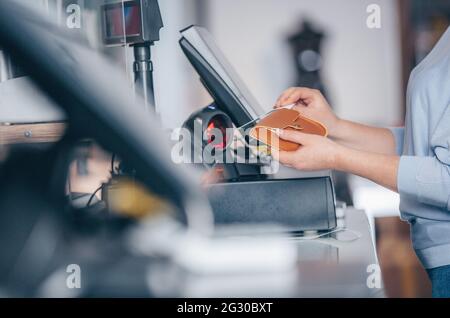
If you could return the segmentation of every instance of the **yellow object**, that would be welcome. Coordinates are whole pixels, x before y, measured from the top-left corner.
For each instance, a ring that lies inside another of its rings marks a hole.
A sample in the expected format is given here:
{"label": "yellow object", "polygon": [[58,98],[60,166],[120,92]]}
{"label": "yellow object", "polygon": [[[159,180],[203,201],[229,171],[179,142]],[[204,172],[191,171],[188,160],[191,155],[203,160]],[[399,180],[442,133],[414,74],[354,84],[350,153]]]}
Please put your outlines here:
{"label": "yellow object", "polygon": [[169,207],[169,203],[158,196],[152,193],[145,187],[136,181],[126,177],[120,177],[118,180],[116,179],[113,184],[106,188],[106,199],[109,209],[117,213],[137,218],[141,218],[156,215],[170,211]]}

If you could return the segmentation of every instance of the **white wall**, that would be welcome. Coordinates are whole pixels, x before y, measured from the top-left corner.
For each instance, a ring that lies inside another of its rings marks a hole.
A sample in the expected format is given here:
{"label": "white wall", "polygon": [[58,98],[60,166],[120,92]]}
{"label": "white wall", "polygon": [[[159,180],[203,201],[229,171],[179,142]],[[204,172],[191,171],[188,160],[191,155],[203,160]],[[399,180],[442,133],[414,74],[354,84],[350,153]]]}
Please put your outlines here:
{"label": "white wall", "polygon": [[[282,90],[292,85],[295,75],[288,49],[284,43],[286,36],[299,28],[301,18],[305,16],[317,23],[327,34],[323,49],[324,69],[323,75],[333,104],[339,114],[348,119],[383,125],[393,125],[401,122],[401,73],[399,32],[396,1],[388,0],[225,0],[209,0],[209,27],[218,43],[263,107],[269,108]],[[382,28],[377,30],[366,28],[367,5],[373,3],[380,4],[382,11]]]}
{"label": "white wall", "polygon": [[191,113],[202,106],[206,106],[211,100],[200,83],[198,77],[187,60],[180,48],[178,41],[180,37],[179,31],[184,28],[196,22],[195,0],[163,0],[159,2],[164,24],[160,34],[161,39],[152,50],[154,66],[154,75],[155,95],[157,110],[161,117],[164,126],[170,128],[180,127]]}

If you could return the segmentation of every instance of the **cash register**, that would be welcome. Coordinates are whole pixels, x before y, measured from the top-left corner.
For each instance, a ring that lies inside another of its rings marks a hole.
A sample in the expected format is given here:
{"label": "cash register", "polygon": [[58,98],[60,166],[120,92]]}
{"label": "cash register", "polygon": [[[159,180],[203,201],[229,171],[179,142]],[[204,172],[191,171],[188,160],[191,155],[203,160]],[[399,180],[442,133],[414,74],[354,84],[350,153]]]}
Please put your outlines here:
{"label": "cash register", "polygon": [[[207,186],[207,190],[217,224],[248,223],[276,223],[291,231],[327,231],[336,227],[335,196],[331,173],[327,171],[312,173],[299,172],[281,165],[275,174],[271,168],[273,164],[269,157],[250,160],[254,155],[249,144],[244,141],[243,145],[246,149],[244,162],[234,163],[221,163],[205,165],[207,169],[219,169],[222,173],[222,179]],[[207,130],[213,127],[224,129],[241,127],[257,119],[263,112],[262,108],[215,43],[209,32],[204,28],[194,25],[181,30],[180,46],[192,66],[198,74],[202,83],[214,100],[212,104],[191,115],[184,125],[192,130],[195,124],[200,122],[205,133],[200,136],[203,147],[210,141]]]}

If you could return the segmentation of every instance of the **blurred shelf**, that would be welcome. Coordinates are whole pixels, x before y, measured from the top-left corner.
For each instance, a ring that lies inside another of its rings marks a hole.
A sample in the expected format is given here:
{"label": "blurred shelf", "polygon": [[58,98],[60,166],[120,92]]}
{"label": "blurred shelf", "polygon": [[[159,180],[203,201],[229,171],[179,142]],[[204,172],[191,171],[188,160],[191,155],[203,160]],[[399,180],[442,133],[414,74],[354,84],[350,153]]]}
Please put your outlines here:
{"label": "blurred shelf", "polygon": [[55,142],[61,139],[66,129],[66,123],[58,122],[54,122],[50,123],[17,124],[4,124],[0,123],[0,145],[20,144],[43,143]]}

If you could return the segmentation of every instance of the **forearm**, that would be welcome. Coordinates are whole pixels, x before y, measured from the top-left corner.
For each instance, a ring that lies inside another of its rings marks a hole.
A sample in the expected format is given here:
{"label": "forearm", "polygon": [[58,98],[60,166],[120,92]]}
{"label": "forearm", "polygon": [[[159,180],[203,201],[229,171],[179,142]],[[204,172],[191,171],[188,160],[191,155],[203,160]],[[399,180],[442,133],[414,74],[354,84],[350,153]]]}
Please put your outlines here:
{"label": "forearm", "polygon": [[336,154],[334,169],[354,174],[371,180],[378,184],[390,189],[393,191],[398,192],[397,178],[400,158],[399,156],[382,154],[358,150],[339,145]]}
{"label": "forearm", "polygon": [[390,155],[396,154],[396,149],[395,138],[389,129],[368,126],[345,120],[339,120],[330,137],[340,144],[354,149],[376,153]]}

